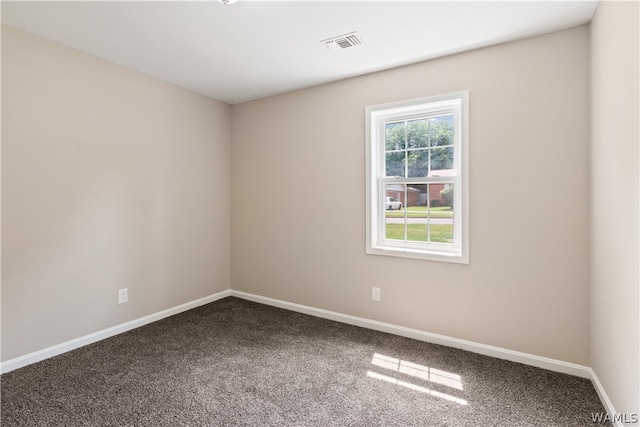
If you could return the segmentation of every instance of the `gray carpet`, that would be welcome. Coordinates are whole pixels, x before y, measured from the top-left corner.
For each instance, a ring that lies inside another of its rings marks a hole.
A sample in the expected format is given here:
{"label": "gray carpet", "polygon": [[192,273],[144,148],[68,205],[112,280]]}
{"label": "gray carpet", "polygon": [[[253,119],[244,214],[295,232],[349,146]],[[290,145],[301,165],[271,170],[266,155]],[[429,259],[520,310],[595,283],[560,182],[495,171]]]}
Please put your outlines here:
{"label": "gray carpet", "polygon": [[472,353],[351,326],[233,298],[227,298],[123,334],[3,375],[1,379],[1,427],[23,426],[428,426],[594,426],[590,414],[604,410],[590,381]]}

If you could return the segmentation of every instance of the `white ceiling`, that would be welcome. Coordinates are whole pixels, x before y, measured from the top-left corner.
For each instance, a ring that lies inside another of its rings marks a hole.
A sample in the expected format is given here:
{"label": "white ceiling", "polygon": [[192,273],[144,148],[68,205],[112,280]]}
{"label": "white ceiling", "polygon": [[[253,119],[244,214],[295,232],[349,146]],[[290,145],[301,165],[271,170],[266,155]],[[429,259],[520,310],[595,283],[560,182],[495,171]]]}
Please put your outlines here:
{"label": "white ceiling", "polygon": [[[598,1],[415,1],[288,1],[242,0],[230,6],[211,1],[140,1],[2,2],[2,22],[26,31],[228,103],[237,103],[481,47],[576,26],[590,21]],[[328,49],[320,41],[356,30],[364,40],[364,44],[337,52]]]}

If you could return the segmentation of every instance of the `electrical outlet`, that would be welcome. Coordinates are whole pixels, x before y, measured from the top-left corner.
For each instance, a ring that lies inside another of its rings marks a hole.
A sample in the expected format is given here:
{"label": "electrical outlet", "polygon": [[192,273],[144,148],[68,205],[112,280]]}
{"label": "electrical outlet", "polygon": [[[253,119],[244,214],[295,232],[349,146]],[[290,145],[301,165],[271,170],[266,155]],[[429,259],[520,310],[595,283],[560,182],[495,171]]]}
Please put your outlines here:
{"label": "electrical outlet", "polygon": [[372,300],[378,302],[382,301],[381,300],[381,293],[380,288],[374,287],[372,287]]}
{"label": "electrical outlet", "polygon": [[128,302],[128,290],[129,289],[126,288],[118,290],[118,304],[120,304]]}

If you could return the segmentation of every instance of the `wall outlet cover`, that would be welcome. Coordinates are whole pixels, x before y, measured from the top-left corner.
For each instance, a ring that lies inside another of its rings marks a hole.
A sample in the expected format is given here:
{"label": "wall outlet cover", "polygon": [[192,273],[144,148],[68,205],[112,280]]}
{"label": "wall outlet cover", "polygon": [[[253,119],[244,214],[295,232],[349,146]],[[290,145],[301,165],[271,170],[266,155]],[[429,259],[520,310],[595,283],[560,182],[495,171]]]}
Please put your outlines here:
{"label": "wall outlet cover", "polygon": [[122,289],[121,288],[118,292],[118,303],[120,304],[128,302],[128,289],[126,288]]}

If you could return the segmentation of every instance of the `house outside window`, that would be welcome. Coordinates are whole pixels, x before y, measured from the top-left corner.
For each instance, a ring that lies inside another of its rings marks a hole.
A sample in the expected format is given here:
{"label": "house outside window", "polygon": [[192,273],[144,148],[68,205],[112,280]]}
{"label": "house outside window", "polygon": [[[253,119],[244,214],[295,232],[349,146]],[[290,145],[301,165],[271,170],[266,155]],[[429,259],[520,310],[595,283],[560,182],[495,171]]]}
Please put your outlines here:
{"label": "house outside window", "polygon": [[469,263],[468,190],[468,91],[382,105],[366,107],[367,141],[367,253],[462,263]]}

